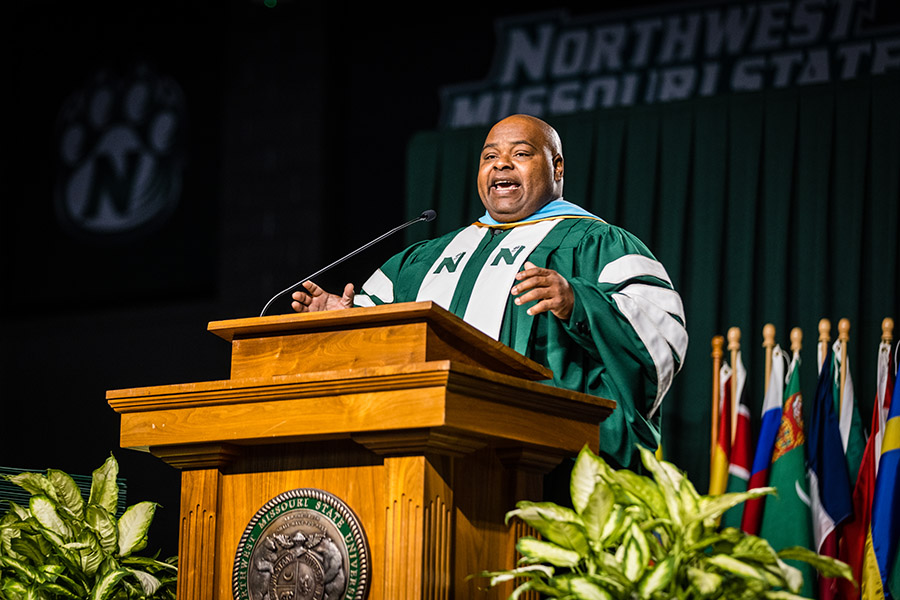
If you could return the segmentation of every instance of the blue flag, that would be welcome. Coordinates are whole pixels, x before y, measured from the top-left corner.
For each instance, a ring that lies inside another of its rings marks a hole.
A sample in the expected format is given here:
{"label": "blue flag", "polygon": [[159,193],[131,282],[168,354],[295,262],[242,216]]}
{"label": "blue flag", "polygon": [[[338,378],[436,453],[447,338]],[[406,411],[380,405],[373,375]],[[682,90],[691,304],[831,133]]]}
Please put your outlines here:
{"label": "blue flag", "polygon": [[[851,485],[837,417],[834,406],[831,353],[830,349],[820,372],[815,398],[811,408],[807,451],[814,536],[817,553],[837,558],[838,554],[837,526],[852,515]],[[819,600],[825,600],[836,597],[836,586],[833,580],[820,580]]]}
{"label": "blue flag", "polygon": [[[898,470],[900,470],[900,387],[895,378],[894,387],[883,439],[881,456],[878,471],[872,508],[871,526],[873,546],[886,597],[890,597],[889,576],[897,558],[898,540],[900,540],[900,482],[898,482]],[[897,590],[890,590],[896,594]]]}

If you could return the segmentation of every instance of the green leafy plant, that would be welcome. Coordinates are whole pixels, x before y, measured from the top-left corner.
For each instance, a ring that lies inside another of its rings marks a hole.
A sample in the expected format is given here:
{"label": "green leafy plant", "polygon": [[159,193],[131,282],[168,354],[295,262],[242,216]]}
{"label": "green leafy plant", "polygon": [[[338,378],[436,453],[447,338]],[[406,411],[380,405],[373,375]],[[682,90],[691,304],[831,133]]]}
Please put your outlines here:
{"label": "green leafy plant", "polygon": [[61,598],[108,599],[175,599],[177,558],[165,560],[134,555],[147,546],[147,533],[158,504],[143,501],[129,507],[116,520],[118,462],[111,456],[93,474],[89,498],[86,503],[72,477],[59,470],[49,470],[44,474],[28,472],[6,477],[31,495],[27,509],[12,502],[9,509],[0,520],[0,600],[36,600]]}
{"label": "green leafy plant", "polygon": [[765,539],[731,528],[719,529],[719,517],[730,508],[750,499],[775,492],[774,488],[760,488],[743,493],[705,496],[698,494],[688,477],[669,462],[660,461],[649,451],[641,449],[643,463],[652,478],[626,470],[615,470],[585,447],[573,466],[570,488],[573,509],[551,503],[521,502],[506,517],[522,519],[541,536],[519,538],[517,548],[522,557],[516,569],[480,573],[494,586],[507,581],[521,581],[509,597],[514,600],[530,589],[546,597],[580,600],[704,598],[796,600],[803,581],[801,572],[784,561],[791,560],[807,561],[826,576],[853,579],[848,565],[799,546],[775,552]]}

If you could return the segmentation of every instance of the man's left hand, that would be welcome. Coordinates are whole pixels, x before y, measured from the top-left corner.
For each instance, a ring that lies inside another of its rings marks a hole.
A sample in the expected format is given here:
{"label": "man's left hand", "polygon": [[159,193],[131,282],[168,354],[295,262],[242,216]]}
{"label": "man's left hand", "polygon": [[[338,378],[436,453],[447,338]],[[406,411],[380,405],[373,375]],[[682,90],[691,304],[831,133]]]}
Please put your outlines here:
{"label": "man's left hand", "polygon": [[532,316],[549,311],[558,318],[562,320],[568,320],[572,312],[574,304],[574,294],[568,281],[557,272],[551,269],[540,268],[530,262],[525,262],[523,271],[518,272],[516,276],[517,283],[512,287],[511,294],[517,296],[515,302],[518,306],[528,302],[536,301],[538,303],[528,309],[527,313]]}

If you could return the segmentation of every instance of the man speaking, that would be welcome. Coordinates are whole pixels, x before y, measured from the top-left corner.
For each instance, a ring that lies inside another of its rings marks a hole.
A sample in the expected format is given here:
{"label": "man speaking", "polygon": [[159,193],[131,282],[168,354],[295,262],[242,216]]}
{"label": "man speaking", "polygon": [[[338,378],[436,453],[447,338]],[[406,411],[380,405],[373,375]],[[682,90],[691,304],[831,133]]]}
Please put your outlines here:
{"label": "man speaking", "polygon": [[659,444],[659,406],[683,360],[688,341],[682,303],[665,270],[638,238],[562,199],[564,164],[559,136],[547,123],[528,115],[514,115],[499,122],[490,130],[481,153],[477,187],[487,213],[476,223],[436,239],[418,243],[389,259],[355,294],[353,284],[347,284],[342,295],[330,294],[311,282],[293,294],[293,309],[302,312],[411,301],[434,301],[487,334],[554,371],[552,385],[617,401],[617,408],[600,426],[599,452],[616,467],[635,467],[638,463],[637,443],[654,450]]}

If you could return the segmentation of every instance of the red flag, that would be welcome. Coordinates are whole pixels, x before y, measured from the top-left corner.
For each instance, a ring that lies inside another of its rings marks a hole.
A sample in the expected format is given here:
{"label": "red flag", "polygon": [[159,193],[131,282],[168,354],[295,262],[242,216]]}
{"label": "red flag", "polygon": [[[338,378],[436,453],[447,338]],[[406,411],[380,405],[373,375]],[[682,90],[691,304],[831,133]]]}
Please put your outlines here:
{"label": "red flag", "polygon": [[872,506],[875,493],[876,467],[880,453],[880,442],[882,438],[886,413],[885,407],[890,401],[890,393],[893,387],[890,365],[890,344],[883,342],[879,347],[877,388],[872,416],[871,433],[866,444],[859,472],[852,495],[853,515],[843,526],[840,544],[840,558],[851,566],[855,580],[861,585],[855,586],[846,580],[839,580],[839,588],[843,598],[860,598],[864,579],[862,575],[866,549],[866,540],[870,530]]}
{"label": "red flag", "polygon": [[[746,370],[741,359],[741,353],[737,352],[735,369],[737,393],[736,416],[734,435],[730,449],[728,469],[727,493],[741,492],[746,491],[751,469],[752,458],[750,420],[750,415],[747,403]],[[744,506],[741,504],[729,510],[722,516],[721,521],[722,526],[740,528]]]}

